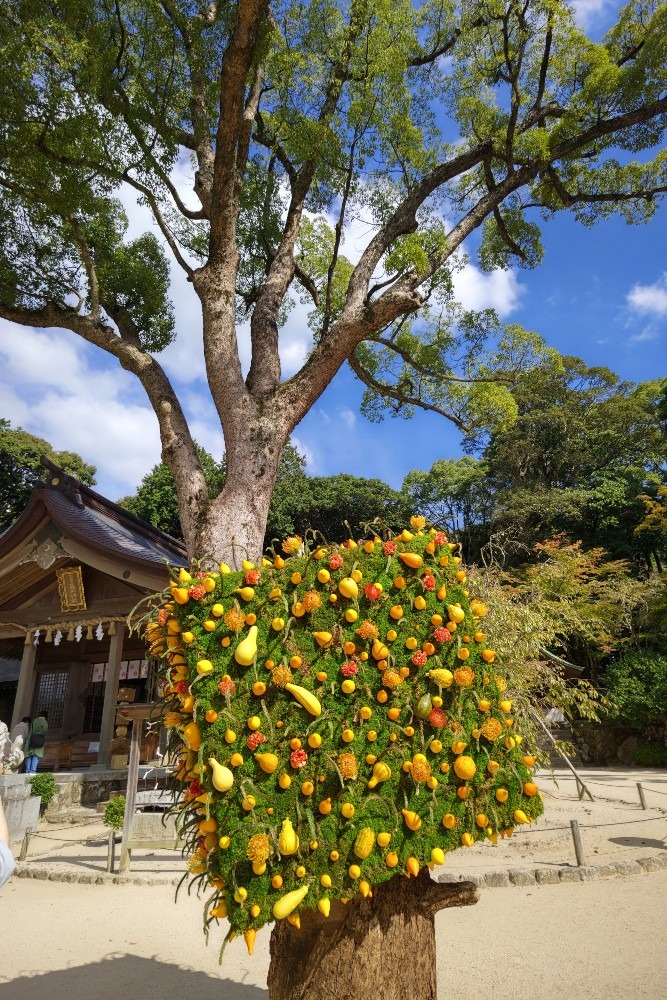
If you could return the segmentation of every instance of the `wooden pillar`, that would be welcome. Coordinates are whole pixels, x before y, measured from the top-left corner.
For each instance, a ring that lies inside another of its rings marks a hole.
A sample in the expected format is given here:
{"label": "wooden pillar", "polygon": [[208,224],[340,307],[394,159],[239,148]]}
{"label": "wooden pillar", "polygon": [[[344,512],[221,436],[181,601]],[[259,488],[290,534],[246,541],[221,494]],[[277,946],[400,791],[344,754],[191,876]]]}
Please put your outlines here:
{"label": "wooden pillar", "polygon": [[18,684],[11,723],[11,729],[26,716],[31,715],[32,702],[34,693],[35,669],[37,654],[37,648],[31,640],[24,647]]}
{"label": "wooden pillar", "polygon": [[116,623],[115,635],[111,635],[108,668],[104,696],[97,769],[109,769],[111,761],[111,745],[113,738],[123,648],[125,631],[124,623]]}
{"label": "wooden pillar", "polygon": [[127,783],[125,798],[125,806],[123,832],[119,868],[120,875],[129,870],[131,861],[131,849],[129,845],[131,841],[133,820],[135,807],[139,765],[139,755],[141,736],[143,729],[143,719],[133,717],[132,726]]}

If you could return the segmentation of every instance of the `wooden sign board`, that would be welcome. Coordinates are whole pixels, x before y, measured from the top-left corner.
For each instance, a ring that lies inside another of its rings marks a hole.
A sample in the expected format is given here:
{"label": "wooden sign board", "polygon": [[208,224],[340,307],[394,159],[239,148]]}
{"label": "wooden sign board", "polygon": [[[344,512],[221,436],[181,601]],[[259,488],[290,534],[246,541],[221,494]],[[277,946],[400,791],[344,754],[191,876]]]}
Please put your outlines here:
{"label": "wooden sign board", "polygon": [[87,610],[82,574],[81,565],[57,570],[58,588],[62,612]]}

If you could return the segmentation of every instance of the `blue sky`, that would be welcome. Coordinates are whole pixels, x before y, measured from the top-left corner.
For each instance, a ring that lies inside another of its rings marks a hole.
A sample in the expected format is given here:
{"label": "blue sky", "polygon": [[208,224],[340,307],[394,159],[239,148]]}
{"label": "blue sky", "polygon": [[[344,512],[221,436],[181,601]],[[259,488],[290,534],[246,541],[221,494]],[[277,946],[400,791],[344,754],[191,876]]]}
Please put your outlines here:
{"label": "blue sky", "polygon": [[[605,365],[632,382],[667,376],[667,205],[662,205],[649,225],[631,226],[616,217],[587,230],[565,212],[543,226],[544,263],[533,272],[517,269],[485,275],[471,262],[457,278],[457,292],[466,307],[495,307],[504,322],[515,322],[536,331],[562,353],[576,354],[592,365]],[[35,331],[0,322],[0,415],[51,442],[56,448],[74,450],[98,468],[98,489],[114,500],[132,491],[161,455],[156,422],[137,380],[105,355],[66,331]],[[408,421],[390,419],[372,425],[358,413],[363,388],[345,368],[295,431],[295,443],[306,457],[310,474],[325,475],[346,472],[359,476],[381,478],[397,488],[410,468],[428,468],[436,459],[461,454],[460,434],[447,421],[433,414],[420,413]],[[201,327],[197,300],[179,271],[171,284],[179,337],[161,358],[181,397],[196,439],[216,455],[222,453],[223,441],[203,375]],[[308,349],[307,308],[297,307],[293,312],[280,344],[285,375],[297,370]],[[583,0],[578,6],[580,17],[596,34],[603,28],[614,5],[603,0]],[[145,212],[127,201],[131,238],[150,225]],[[346,249],[352,256],[365,231],[348,232]]]}

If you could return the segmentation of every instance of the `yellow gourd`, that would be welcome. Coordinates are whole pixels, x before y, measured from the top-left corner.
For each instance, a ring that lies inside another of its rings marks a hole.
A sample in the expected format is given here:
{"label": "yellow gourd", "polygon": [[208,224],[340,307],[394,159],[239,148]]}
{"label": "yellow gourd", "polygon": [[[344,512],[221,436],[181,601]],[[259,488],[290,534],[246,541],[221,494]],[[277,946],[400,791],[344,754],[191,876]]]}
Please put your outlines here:
{"label": "yellow gourd", "polygon": [[464,619],[465,613],[462,608],[455,605],[446,604],[446,606],[450,620],[457,624],[461,623]]}
{"label": "yellow gourd", "polygon": [[354,853],[358,858],[363,859],[367,858],[374,846],[375,842],[375,833],[369,828],[363,828],[357,835],[353,848]]}
{"label": "yellow gourd", "polygon": [[254,624],[249,630],[248,634],[239,644],[234,652],[234,656],[237,663],[242,666],[251,666],[257,653],[257,642],[258,628]]}
{"label": "yellow gourd", "polygon": [[476,774],[476,765],[474,759],[468,756],[459,756],[454,763],[453,767],[456,774],[462,781],[470,780]]}
{"label": "yellow gourd", "polygon": [[320,913],[325,917],[329,917],[330,911],[330,901],[327,897],[322,897],[318,902],[317,907]]}
{"label": "yellow gourd", "polygon": [[244,938],[247,946],[248,956],[253,954],[256,932],[254,929],[250,928],[244,932]]}
{"label": "yellow gourd", "polygon": [[281,855],[288,856],[296,853],[299,847],[299,838],[294,830],[290,819],[285,819],[282,824],[278,842]]}
{"label": "yellow gourd", "polygon": [[187,589],[183,588],[172,588],[171,592],[173,598],[177,603],[182,605],[186,603],[189,599],[189,593]]}
{"label": "yellow gourd", "polygon": [[310,692],[307,689],[291,683],[285,684],[285,690],[289,691],[304,708],[312,715],[316,717],[321,714],[322,708],[318,699]]}
{"label": "yellow gourd", "polygon": [[309,886],[305,885],[299,889],[286,894],[276,901],[273,907],[273,915],[276,920],[284,919],[300,904],[307,894],[309,890]]}
{"label": "yellow gourd", "polygon": [[213,672],[213,663],[209,660],[203,659],[198,661],[196,665],[197,673],[202,676],[209,674]]}
{"label": "yellow gourd", "polygon": [[522,810],[518,809],[514,811],[514,819],[516,823],[523,824],[529,824],[531,821]]}
{"label": "yellow gourd", "polygon": [[372,775],[367,784],[367,788],[375,788],[378,784],[387,780],[391,777],[391,769],[384,762],[378,762],[374,764]]}
{"label": "yellow gourd", "polygon": [[245,587],[236,589],[235,592],[239,594],[245,602],[251,601],[254,597],[255,593],[254,588],[247,586]]}
{"label": "yellow gourd", "polygon": [[419,569],[423,564],[423,558],[416,553],[408,552],[398,553],[398,556],[405,565],[413,569]]}
{"label": "yellow gourd", "polygon": [[374,659],[378,661],[386,659],[389,655],[389,651],[387,647],[377,639],[375,639],[372,648],[372,655]]}
{"label": "yellow gourd", "polygon": [[230,566],[224,562],[220,562],[220,570],[222,574],[228,574],[232,572]]}
{"label": "yellow gourd", "polygon": [[183,728],[183,737],[185,742],[189,749],[195,751],[199,750],[201,743],[201,733],[198,725],[194,722],[190,722]]}
{"label": "yellow gourd", "polygon": [[413,811],[405,809],[401,810],[406,825],[410,830],[415,831],[419,830],[422,824],[422,820],[420,816]]}
{"label": "yellow gourd", "polygon": [[333,638],[332,634],[327,631],[320,631],[312,633],[317,643],[320,648],[327,648],[331,645]]}
{"label": "yellow gourd", "polygon": [[279,764],[279,759],[274,753],[259,753],[254,756],[261,768],[265,773],[270,774],[276,770]]}
{"label": "yellow gourd", "polygon": [[228,768],[220,764],[214,757],[209,757],[208,762],[212,772],[212,782],[215,788],[220,792],[226,792],[234,785],[234,775]]}
{"label": "yellow gourd", "polygon": [[406,869],[411,876],[416,877],[419,873],[420,866],[418,860],[412,856],[407,859],[406,864]]}
{"label": "yellow gourd", "polygon": [[356,582],[350,577],[346,577],[340,581],[338,589],[341,595],[349,599],[355,599],[358,595],[358,587]]}

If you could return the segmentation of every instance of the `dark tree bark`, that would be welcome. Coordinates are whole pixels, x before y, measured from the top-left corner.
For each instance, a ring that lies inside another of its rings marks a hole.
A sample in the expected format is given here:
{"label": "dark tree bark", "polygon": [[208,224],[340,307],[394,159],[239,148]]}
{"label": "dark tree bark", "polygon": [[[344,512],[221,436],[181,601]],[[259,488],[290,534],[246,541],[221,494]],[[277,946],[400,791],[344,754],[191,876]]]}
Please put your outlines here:
{"label": "dark tree bark", "polygon": [[301,915],[301,926],[299,930],[286,920],[277,923],[272,934],[270,947],[271,961],[268,976],[270,1000],[356,1000],[370,994],[385,1000],[437,1000],[436,966],[435,913],[442,908],[474,904],[479,899],[479,890],[470,882],[440,884],[431,879],[428,869],[424,868],[415,879],[398,875],[374,890],[372,898],[355,897],[347,904],[332,900],[330,916],[326,919],[316,911],[306,910]]}

